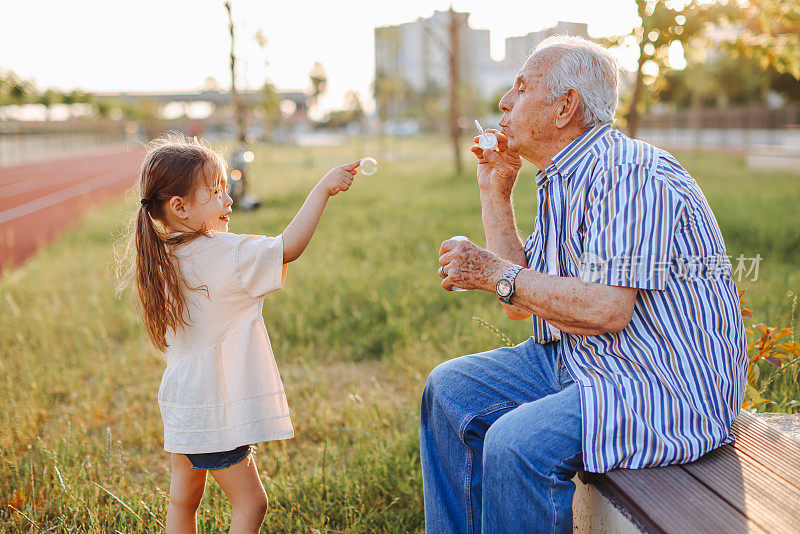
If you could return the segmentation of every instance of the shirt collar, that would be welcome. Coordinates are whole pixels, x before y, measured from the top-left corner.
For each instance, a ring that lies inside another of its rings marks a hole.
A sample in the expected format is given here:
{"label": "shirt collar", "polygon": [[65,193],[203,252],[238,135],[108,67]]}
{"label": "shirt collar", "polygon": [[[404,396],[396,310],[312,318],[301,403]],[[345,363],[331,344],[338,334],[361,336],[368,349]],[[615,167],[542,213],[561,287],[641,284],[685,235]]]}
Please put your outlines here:
{"label": "shirt collar", "polygon": [[611,127],[610,123],[606,123],[596,126],[586,131],[559,152],[553,157],[544,171],[539,171],[536,176],[536,182],[539,187],[545,186],[549,181],[551,176],[557,173],[564,178],[570,176],[580,163],[583,157],[589,152],[596,142],[610,131]]}

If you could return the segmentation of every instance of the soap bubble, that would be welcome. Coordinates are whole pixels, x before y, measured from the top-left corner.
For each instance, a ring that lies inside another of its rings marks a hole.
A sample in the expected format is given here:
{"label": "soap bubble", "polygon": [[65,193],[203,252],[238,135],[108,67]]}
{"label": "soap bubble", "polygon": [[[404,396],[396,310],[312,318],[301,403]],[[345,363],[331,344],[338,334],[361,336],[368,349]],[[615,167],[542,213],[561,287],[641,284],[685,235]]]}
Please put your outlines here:
{"label": "soap bubble", "polygon": [[374,158],[370,157],[366,157],[361,160],[359,168],[364,175],[372,175],[377,171],[378,167],[378,163]]}

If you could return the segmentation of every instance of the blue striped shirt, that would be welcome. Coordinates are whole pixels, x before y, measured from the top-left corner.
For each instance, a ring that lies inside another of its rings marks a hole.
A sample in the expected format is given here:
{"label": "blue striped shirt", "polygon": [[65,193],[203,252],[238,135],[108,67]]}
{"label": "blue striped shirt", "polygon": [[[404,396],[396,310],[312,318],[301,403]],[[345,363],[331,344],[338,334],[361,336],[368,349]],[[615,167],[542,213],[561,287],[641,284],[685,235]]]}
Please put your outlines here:
{"label": "blue striped shirt", "polygon": [[[747,366],[746,339],[730,262],[719,227],[699,185],[669,153],[646,143],[626,137],[606,124],[590,129],[556,155],[545,170],[536,175],[538,202],[534,231],[524,246],[529,268],[547,273],[545,246],[550,231],[557,235],[558,276],[639,289],[630,323],[620,332],[594,335],[562,334],[559,349],[566,367],[581,388],[584,468],[588,471],[603,472],[616,467],[637,468],[692,461],[719,445],[733,441],[730,427],[742,404]],[[554,339],[543,319],[533,316],[533,339],[543,344]]]}

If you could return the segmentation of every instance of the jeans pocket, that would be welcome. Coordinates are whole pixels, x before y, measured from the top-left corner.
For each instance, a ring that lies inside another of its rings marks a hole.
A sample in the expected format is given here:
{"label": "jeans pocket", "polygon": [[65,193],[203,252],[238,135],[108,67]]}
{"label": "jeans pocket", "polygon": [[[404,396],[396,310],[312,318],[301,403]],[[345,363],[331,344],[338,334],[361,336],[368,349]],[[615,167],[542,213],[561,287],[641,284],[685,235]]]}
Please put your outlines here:
{"label": "jeans pocket", "polygon": [[557,376],[557,385],[559,390],[563,390],[568,386],[574,383],[574,380],[563,361],[562,357],[559,353],[558,359]]}

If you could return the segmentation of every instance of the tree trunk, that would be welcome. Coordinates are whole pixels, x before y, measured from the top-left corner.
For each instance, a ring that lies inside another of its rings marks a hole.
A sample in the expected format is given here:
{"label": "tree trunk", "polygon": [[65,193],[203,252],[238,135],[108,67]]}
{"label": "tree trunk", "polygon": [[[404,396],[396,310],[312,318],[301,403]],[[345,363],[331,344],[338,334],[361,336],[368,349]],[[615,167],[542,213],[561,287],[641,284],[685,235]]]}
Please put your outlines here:
{"label": "tree trunk", "polygon": [[459,48],[458,28],[456,14],[451,5],[450,12],[450,23],[449,32],[450,36],[449,59],[450,82],[449,93],[449,121],[450,133],[453,146],[455,167],[457,175],[462,173],[462,163],[460,149],[460,127],[458,123],[459,115],[457,90],[459,79]]}
{"label": "tree trunk", "polygon": [[641,94],[644,87],[643,78],[643,66],[646,60],[644,50],[645,40],[643,37],[639,45],[640,53],[636,75],[636,79],[627,118],[627,124],[628,136],[633,138],[637,135],[638,131],[640,117],[637,109]]}
{"label": "tree trunk", "polygon": [[230,1],[226,1],[224,5],[227,11],[229,20],[229,30],[231,39],[230,54],[231,88],[231,98],[237,125],[237,138],[243,145],[246,141],[246,133],[245,118],[236,87],[235,78],[235,65],[234,42],[234,26],[232,18]]}

